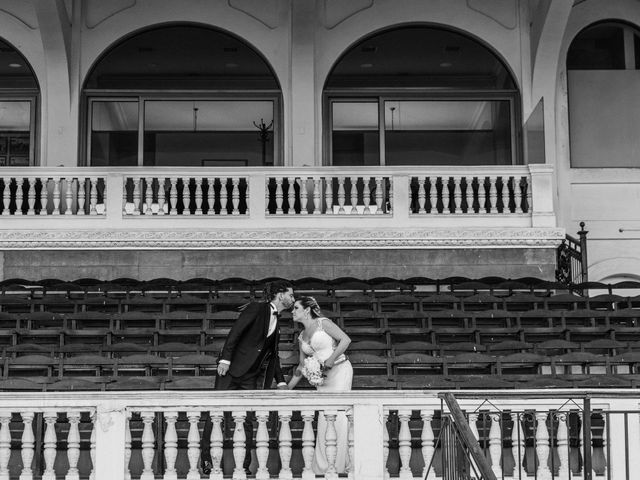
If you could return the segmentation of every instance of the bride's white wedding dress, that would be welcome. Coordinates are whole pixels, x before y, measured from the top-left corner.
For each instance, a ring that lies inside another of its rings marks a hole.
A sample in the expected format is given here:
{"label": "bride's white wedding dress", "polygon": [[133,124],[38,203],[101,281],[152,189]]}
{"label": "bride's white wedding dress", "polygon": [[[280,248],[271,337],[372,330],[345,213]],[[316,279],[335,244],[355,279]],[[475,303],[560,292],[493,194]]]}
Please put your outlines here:
{"label": "bride's white wedding dress", "polygon": [[[337,358],[333,367],[325,372],[326,376],[322,385],[316,387],[317,391],[328,392],[350,391],[352,386],[353,368],[343,353]],[[332,354],[336,347],[336,343],[332,337],[323,330],[323,318],[318,318],[318,328],[307,342],[299,336],[300,347],[307,356],[315,356],[321,363]],[[348,421],[344,412],[339,412],[335,424],[337,436],[337,448],[336,469],[338,473],[345,473],[348,465],[348,449],[347,445],[348,427]],[[315,474],[324,474],[328,466],[325,449],[324,439],[326,434],[326,421],[321,411],[318,420],[317,433],[313,469]]]}

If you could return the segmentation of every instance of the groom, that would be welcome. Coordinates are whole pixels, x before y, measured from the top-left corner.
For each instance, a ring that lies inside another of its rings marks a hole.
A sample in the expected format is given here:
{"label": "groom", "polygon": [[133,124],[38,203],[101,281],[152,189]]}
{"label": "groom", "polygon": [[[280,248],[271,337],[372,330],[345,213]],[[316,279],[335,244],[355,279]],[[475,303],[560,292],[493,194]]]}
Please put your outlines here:
{"label": "groom", "polygon": [[[254,390],[258,388],[258,380],[263,373],[264,377],[260,385],[260,389],[269,389],[275,377],[278,389],[288,389],[281,370],[278,352],[279,334],[278,319],[280,312],[291,308],[295,301],[291,283],[284,281],[276,281],[265,285],[265,302],[251,302],[243,310],[231,328],[218,360],[216,390]],[[209,419],[206,419],[201,446],[201,462],[203,473],[209,474],[212,468],[212,462],[209,449],[212,424]],[[252,421],[248,417],[244,427],[247,435],[247,451],[243,468],[247,471],[251,461],[250,450],[253,439]]]}

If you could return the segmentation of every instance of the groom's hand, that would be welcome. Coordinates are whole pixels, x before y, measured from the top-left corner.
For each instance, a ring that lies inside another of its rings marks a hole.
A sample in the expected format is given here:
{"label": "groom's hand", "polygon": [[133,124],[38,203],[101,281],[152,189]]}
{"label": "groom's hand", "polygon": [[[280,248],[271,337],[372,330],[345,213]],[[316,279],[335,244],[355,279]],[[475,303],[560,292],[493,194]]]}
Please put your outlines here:
{"label": "groom's hand", "polygon": [[223,376],[225,376],[227,373],[229,369],[229,364],[227,363],[219,363],[217,369],[217,371],[218,375]]}

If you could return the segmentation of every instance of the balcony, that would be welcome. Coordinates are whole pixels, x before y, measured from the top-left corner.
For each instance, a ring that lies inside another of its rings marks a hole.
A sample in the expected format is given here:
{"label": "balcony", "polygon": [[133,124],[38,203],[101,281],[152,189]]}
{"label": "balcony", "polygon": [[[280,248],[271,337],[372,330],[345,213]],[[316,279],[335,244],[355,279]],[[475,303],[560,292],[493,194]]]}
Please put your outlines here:
{"label": "balcony", "polygon": [[378,247],[421,248],[505,246],[532,247],[553,247],[563,238],[563,231],[557,228],[553,208],[552,167],[545,165],[524,166],[450,167],[291,168],[285,167],[240,169],[172,168],[79,168],[75,169],[29,168],[3,168],[0,177],[0,247],[5,249],[50,248],[222,248],[374,248]]}
{"label": "balcony", "polygon": [[[234,426],[243,423],[248,412],[255,412],[251,478],[305,479],[316,478],[310,467],[315,441],[326,443],[330,470],[323,478],[336,480],[339,474],[331,471],[338,446],[333,426],[336,416],[345,413],[348,421],[348,454],[352,465],[342,477],[359,480],[446,478],[447,443],[443,433],[443,416],[449,414],[434,391],[360,391],[337,393],[261,391],[244,394],[237,392],[184,391],[138,392],[4,393],[0,395],[0,478],[30,479],[41,475],[43,479],[203,479],[198,469],[199,443],[202,430],[201,415],[207,411],[212,418],[211,451],[215,467],[209,479],[247,479],[241,466],[245,455],[245,429]],[[640,445],[638,394],[633,390],[575,390],[489,392],[469,391],[460,394],[460,406],[466,414],[468,424],[496,478],[632,479],[633,454]],[[314,417],[324,414],[328,425],[326,438],[315,438]]]}

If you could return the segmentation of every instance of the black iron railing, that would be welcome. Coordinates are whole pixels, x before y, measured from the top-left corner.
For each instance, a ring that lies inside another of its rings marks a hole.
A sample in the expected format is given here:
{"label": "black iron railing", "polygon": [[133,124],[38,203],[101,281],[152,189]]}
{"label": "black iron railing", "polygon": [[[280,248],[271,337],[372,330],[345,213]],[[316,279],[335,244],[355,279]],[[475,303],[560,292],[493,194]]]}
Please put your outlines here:
{"label": "black iron railing", "polygon": [[555,274],[557,280],[568,285],[588,282],[587,245],[587,236],[588,232],[584,228],[586,223],[580,222],[581,231],[577,232],[578,238],[567,234],[565,239],[557,249],[557,266]]}

